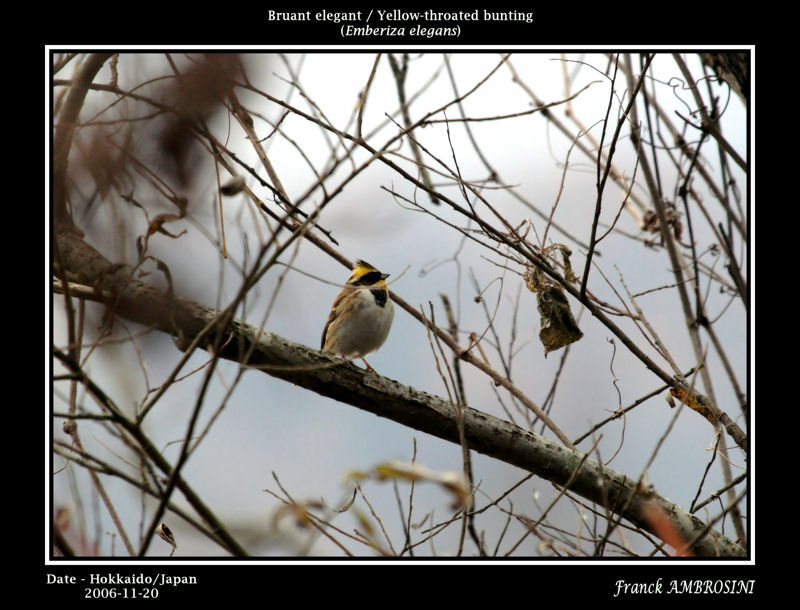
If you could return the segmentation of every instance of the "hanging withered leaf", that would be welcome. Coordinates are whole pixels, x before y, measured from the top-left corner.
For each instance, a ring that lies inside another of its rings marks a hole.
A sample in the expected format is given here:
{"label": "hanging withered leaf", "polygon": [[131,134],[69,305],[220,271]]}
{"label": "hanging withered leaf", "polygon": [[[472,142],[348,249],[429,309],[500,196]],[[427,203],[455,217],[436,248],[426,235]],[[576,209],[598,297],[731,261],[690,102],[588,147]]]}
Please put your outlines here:
{"label": "hanging withered leaf", "polygon": [[235,195],[239,193],[243,190],[245,185],[245,179],[241,176],[237,175],[232,178],[225,184],[221,186],[220,190],[223,195],[229,197]]}
{"label": "hanging withered leaf", "polygon": [[[541,317],[541,326],[539,337],[545,349],[545,355],[580,339],[583,335],[573,316],[567,299],[561,287],[539,269],[534,267],[528,267],[523,275],[527,288],[537,294],[537,307]],[[570,250],[561,244],[556,244],[547,248],[544,253],[547,254],[556,247],[561,253],[564,261],[565,277],[571,283],[577,282],[578,278],[573,273],[569,262]]]}
{"label": "hanging withered leaf", "polygon": [[583,334],[579,328],[571,312],[569,304],[561,288],[553,284],[547,284],[537,293],[538,309],[541,315],[541,327],[539,335],[541,341],[545,348],[545,355],[552,351],[559,349],[582,338]]}

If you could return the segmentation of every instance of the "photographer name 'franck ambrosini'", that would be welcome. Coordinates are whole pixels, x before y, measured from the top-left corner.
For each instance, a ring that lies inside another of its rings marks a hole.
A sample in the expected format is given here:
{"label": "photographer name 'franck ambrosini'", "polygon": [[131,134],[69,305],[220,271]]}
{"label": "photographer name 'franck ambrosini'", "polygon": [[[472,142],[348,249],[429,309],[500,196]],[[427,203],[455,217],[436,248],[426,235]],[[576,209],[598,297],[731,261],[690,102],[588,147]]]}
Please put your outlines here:
{"label": "photographer name 'franck ambrosini'", "polygon": [[440,11],[429,9],[424,11],[390,10],[373,9],[369,11],[358,10],[337,12],[324,10],[310,11],[282,11],[268,10],[266,16],[269,21],[326,21],[334,23],[349,22],[372,22],[376,20],[380,22],[412,22],[416,21],[439,22],[479,21],[490,22],[519,22],[532,23],[534,19],[534,12],[511,10],[493,11],[476,9],[471,11],[458,10],[454,11]]}

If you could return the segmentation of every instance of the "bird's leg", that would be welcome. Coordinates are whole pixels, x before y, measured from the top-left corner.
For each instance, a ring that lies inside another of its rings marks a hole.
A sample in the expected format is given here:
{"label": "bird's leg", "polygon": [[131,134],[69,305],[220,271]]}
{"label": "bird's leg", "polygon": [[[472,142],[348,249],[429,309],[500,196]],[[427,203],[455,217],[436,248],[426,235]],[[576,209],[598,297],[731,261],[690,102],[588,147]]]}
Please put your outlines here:
{"label": "bird's leg", "polygon": [[362,358],[362,359],[368,370],[377,375],[378,374],[369,364],[366,360],[367,359]]}

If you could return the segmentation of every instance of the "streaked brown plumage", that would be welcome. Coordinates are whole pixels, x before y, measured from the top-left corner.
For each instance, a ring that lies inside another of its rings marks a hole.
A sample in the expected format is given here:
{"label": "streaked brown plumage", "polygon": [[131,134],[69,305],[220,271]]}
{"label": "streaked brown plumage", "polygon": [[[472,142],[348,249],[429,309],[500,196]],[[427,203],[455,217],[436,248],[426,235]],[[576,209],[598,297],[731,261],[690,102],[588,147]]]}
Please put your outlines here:
{"label": "streaked brown plumage", "polygon": [[388,288],[385,280],[389,275],[381,272],[372,265],[362,260],[356,260],[351,275],[333,304],[322,334],[321,349],[349,360],[361,357],[369,370],[375,372],[363,357],[375,351],[382,346],[388,336],[393,319],[393,306],[388,294]]}

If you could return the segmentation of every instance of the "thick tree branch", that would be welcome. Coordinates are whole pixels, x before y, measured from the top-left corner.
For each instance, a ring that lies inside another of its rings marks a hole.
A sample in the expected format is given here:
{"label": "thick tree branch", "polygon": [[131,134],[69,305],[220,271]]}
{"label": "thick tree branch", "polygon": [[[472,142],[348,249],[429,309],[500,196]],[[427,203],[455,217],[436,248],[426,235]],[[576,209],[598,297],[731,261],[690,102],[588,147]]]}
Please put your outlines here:
{"label": "thick tree branch", "polygon": [[[455,413],[449,402],[393,380],[369,373],[353,365],[332,359],[318,351],[305,347],[236,319],[224,327],[214,327],[214,320],[227,319],[215,310],[159,291],[131,277],[130,267],[112,264],[74,232],[64,231],[55,235],[62,270],[57,275],[91,287],[92,299],[106,302],[115,314],[135,322],[156,328],[177,338],[179,345],[186,346],[204,329],[209,328],[199,346],[205,348],[219,344],[218,356],[238,362],[294,384],[460,445]],[[685,541],[693,541],[691,551],[698,556],[745,556],[745,550],[678,506],[653,492],[639,489],[636,481],[585,457],[579,452],[474,409],[464,407],[464,434],[471,449],[531,472],[560,486],[569,483],[569,490],[602,506],[654,535],[655,528],[647,516],[654,504],[667,516]]]}

